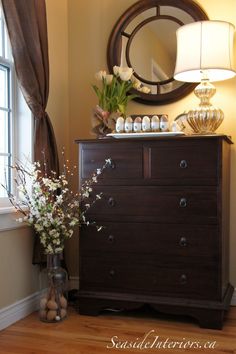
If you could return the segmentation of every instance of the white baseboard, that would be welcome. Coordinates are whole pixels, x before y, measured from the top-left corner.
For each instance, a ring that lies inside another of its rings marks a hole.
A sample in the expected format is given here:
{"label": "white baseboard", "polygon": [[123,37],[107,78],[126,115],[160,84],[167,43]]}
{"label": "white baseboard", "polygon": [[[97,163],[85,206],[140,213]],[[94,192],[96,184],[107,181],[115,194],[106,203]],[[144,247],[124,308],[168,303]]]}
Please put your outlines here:
{"label": "white baseboard", "polygon": [[39,291],[35,293],[6,307],[0,310],[0,330],[1,330],[7,327],[25,317],[37,310],[38,310],[39,306],[39,302],[42,295],[42,291]]}
{"label": "white baseboard", "polygon": [[[0,331],[23,318],[27,316],[33,312],[38,310],[39,306],[40,299],[42,295],[45,290],[41,290],[29,296],[10,305],[2,309],[0,309]],[[73,276],[75,277],[70,277],[69,282],[69,289],[78,289],[79,287],[79,277]]]}

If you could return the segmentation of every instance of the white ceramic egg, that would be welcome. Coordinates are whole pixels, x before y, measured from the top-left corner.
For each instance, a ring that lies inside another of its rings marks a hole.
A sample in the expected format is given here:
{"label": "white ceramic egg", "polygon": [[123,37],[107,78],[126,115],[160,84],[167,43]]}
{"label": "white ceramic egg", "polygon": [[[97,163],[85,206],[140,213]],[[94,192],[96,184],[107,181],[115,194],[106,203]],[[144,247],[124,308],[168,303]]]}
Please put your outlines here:
{"label": "white ceramic egg", "polygon": [[133,128],[134,132],[141,132],[142,128],[142,121],[141,117],[136,117],[133,124]]}
{"label": "white ceramic egg", "polygon": [[166,115],[162,115],[160,119],[160,130],[164,132],[167,131],[168,131],[169,125],[168,120],[168,116]]}
{"label": "white ceramic egg", "polygon": [[116,131],[117,133],[121,133],[124,132],[124,118],[122,117],[118,117],[116,121]]}
{"label": "white ceramic egg", "polygon": [[146,132],[150,131],[151,126],[150,125],[150,118],[148,116],[144,116],[142,120],[142,129],[145,133]]}
{"label": "white ceramic egg", "polygon": [[180,132],[181,130],[180,126],[178,124],[175,120],[173,123],[172,121],[171,127],[171,131],[174,132]]}
{"label": "white ceramic egg", "polygon": [[127,133],[131,133],[133,129],[133,121],[131,117],[130,116],[126,118],[125,123],[125,132]]}
{"label": "white ceramic egg", "polygon": [[154,133],[155,132],[159,131],[160,127],[160,123],[159,118],[157,115],[153,115],[155,116],[152,116],[151,121],[151,129]]}

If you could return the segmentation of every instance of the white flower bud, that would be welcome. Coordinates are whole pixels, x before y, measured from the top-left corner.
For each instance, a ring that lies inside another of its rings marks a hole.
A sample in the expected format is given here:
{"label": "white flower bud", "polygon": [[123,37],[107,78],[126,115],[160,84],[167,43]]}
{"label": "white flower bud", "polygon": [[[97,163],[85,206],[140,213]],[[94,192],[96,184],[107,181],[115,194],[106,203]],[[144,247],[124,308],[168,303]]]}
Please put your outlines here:
{"label": "white flower bud", "polygon": [[111,85],[113,79],[113,75],[112,74],[110,75],[106,75],[105,80],[108,85]]}
{"label": "white flower bud", "polygon": [[100,81],[101,81],[106,78],[106,74],[107,75],[105,70],[101,70],[95,74],[95,78]]}

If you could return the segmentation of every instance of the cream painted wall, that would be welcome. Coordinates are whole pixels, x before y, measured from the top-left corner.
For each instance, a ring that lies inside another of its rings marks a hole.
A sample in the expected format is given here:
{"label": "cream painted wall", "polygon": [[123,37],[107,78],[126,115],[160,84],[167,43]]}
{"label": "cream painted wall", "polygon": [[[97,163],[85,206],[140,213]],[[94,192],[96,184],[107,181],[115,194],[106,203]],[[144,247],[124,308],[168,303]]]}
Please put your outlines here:
{"label": "cream painted wall", "polygon": [[39,271],[38,266],[32,266],[32,261],[33,239],[30,228],[19,228],[13,231],[5,231],[0,233],[0,260],[1,258],[0,277],[1,286],[0,295],[0,309],[13,303],[30,295],[38,290],[39,280]]}
{"label": "cream painted wall", "polygon": [[68,76],[68,30],[68,0],[46,0],[48,31],[49,63],[50,61],[50,83],[48,104],[47,109],[53,125],[56,137],[59,154],[62,150],[62,147],[65,147],[69,157],[69,94],[68,83],[69,85]]}
{"label": "cream painted wall", "polygon": [[[89,0],[85,1],[75,0],[68,0],[69,46],[69,105],[70,109],[69,136],[71,157],[74,162],[77,162],[77,148],[72,142],[78,138],[91,138],[90,132],[91,124],[91,112],[97,101],[96,97],[91,88],[91,85],[94,81],[94,73],[101,69],[106,69],[106,49],[109,35],[118,17],[132,4],[137,0]],[[219,129],[219,132],[231,135],[236,144],[236,79],[236,78],[216,84],[217,92],[215,96],[212,100],[212,103],[221,107],[225,113],[225,118],[224,122]],[[174,119],[178,114],[199,104],[193,93],[179,101],[168,105],[158,106],[148,106],[132,102],[129,104],[128,113],[145,113],[149,114],[156,113],[158,114],[165,113],[169,115],[170,120]],[[235,261],[236,253],[236,218],[234,214],[236,209],[236,146],[235,144],[232,148],[231,179],[231,209],[230,238],[231,248],[230,279],[236,287],[236,265]],[[198,0],[199,5],[206,11],[210,19],[216,19],[229,21],[236,25],[236,0]],[[72,265],[73,273],[78,274],[78,262]],[[74,249],[74,255],[78,251]]]}

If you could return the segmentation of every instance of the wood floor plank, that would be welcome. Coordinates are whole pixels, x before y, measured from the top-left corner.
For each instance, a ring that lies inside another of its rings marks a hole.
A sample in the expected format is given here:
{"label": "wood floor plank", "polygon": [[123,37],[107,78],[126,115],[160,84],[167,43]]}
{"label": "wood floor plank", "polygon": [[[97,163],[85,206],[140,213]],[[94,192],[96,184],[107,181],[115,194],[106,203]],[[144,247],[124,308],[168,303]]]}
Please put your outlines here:
{"label": "wood floor plank", "polygon": [[[183,353],[191,354],[195,353],[236,354],[236,307],[231,307],[226,319],[223,330],[217,330],[203,329],[199,328],[198,324],[191,319],[164,315],[154,312],[139,311],[115,314],[113,313],[106,313],[102,314],[97,317],[81,316],[71,307],[68,318],[60,323],[44,323],[39,320],[37,313],[34,313],[4,330],[0,332],[0,354],[97,354],[127,352],[131,354],[142,352],[150,354],[159,353],[167,354],[172,353],[178,354]],[[198,349],[188,347],[184,348],[185,343],[198,345]],[[146,349],[138,347],[143,340],[143,345],[149,342],[149,347]],[[207,349],[203,347],[211,343],[215,344],[213,349]],[[130,348],[123,348],[129,344]],[[168,349],[168,345],[173,347]]]}

